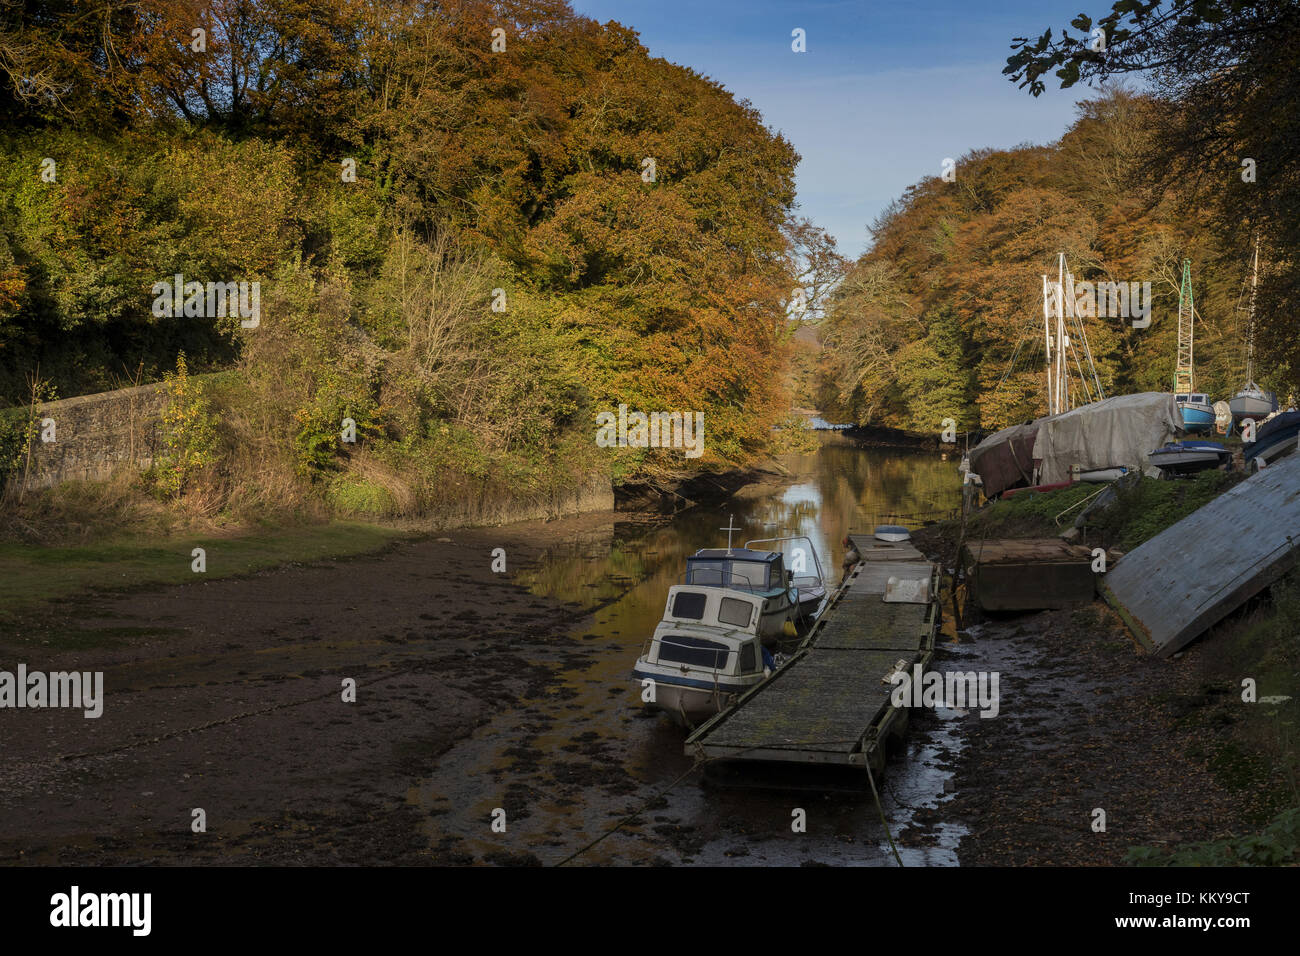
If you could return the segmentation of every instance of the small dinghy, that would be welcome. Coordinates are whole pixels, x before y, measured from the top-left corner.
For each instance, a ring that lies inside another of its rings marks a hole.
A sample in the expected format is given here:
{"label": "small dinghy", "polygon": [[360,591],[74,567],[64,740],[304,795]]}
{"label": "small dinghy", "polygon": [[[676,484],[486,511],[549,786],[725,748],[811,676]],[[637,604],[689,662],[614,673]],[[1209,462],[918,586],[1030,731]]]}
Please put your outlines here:
{"label": "small dinghy", "polygon": [[1224,466],[1231,461],[1231,452],[1219,443],[1206,441],[1180,441],[1170,443],[1150,453],[1149,462],[1160,469],[1166,475],[1184,475]]}
{"label": "small dinghy", "polygon": [[875,528],[874,537],[878,540],[890,542],[902,542],[910,540],[910,532],[906,527],[894,525],[881,525]]}

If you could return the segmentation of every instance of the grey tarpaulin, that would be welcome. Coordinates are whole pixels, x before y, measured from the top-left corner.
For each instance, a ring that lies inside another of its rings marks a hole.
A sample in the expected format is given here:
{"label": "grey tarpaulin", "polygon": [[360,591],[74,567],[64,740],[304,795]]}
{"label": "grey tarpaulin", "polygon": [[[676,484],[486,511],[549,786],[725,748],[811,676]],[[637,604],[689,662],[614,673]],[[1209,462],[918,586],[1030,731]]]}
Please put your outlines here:
{"label": "grey tarpaulin", "polygon": [[1077,464],[1085,471],[1122,466],[1144,470],[1153,477],[1160,473],[1147,462],[1149,453],[1177,438],[1182,430],[1182,417],[1172,394],[1148,392],[1105,399],[1041,421],[1034,446],[1033,458],[1041,462],[1040,483],[1049,484],[1069,480],[1071,466]]}

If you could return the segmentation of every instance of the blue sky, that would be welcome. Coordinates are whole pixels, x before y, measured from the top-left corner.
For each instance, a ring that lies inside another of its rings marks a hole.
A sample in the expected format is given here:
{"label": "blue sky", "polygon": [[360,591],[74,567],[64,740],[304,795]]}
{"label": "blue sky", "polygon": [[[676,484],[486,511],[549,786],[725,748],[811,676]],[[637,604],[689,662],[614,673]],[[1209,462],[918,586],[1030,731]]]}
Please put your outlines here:
{"label": "blue sky", "polygon": [[[740,99],[750,99],[771,128],[783,132],[803,157],[797,172],[800,211],[836,236],[844,253],[856,257],[868,244],[867,225],[907,186],[927,175],[938,175],[944,157],[957,158],[974,148],[1053,142],[1075,118],[1074,103],[1090,95],[1086,86],[1063,91],[1051,87],[1036,99],[1001,75],[1012,36],[1037,36],[1049,25],[1056,33],[1081,11],[1096,18],[1110,9],[1110,0],[1005,0],[985,3],[929,0],[795,2],[763,0],[571,0],[576,11],[602,22],[614,19],[638,31],[650,53],[689,67],[719,82]],[[791,31],[798,26],[807,32],[807,53],[791,52]]]}

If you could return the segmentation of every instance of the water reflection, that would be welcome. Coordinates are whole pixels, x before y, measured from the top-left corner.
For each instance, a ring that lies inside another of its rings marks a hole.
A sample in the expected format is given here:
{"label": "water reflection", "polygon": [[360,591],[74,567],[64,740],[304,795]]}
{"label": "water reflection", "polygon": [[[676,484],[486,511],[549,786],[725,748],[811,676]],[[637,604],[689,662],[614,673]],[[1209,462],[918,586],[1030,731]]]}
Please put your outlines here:
{"label": "water reflection", "polygon": [[639,620],[643,630],[653,630],[669,588],[685,570],[685,558],[700,548],[726,546],[726,527],[734,518],[736,545],[750,539],[796,536],[810,537],[824,571],[835,577],[842,554],[841,540],[848,531],[867,531],[884,522],[913,527],[951,515],[961,501],[956,465],[931,454],[859,448],[830,437],[816,454],[786,457],[781,463],[795,480],[761,495],[742,494],[720,507],[692,509],[664,523],[618,522],[607,539],[583,538],[551,551],[539,567],[518,578],[535,592],[595,607],[615,598],[641,606],[635,593],[648,591],[658,595],[649,616]]}

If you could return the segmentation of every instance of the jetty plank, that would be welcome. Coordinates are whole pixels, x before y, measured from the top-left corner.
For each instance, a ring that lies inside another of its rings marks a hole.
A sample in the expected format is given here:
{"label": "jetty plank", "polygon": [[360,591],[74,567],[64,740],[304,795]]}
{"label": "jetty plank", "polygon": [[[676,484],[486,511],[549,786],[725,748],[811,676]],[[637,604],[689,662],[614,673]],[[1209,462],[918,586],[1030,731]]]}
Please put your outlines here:
{"label": "jetty plank", "polygon": [[[850,537],[863,559],[835,592],[829,606],[797,654],[770,679],[744,695],[733,706],[704,724],[688,737],[685,753],[735,761],[760,761],[884,768],[883,739],[906,729],[908,710],[892,706],[889,676],[901,661],[909,671],[914,664],[929,665],[939,617],[934,587],[935,567],[908,543],[880,542],[867,535],[854,535]],[[890,578],[927,581],[928,603],[887,603],[882,598]]]}

